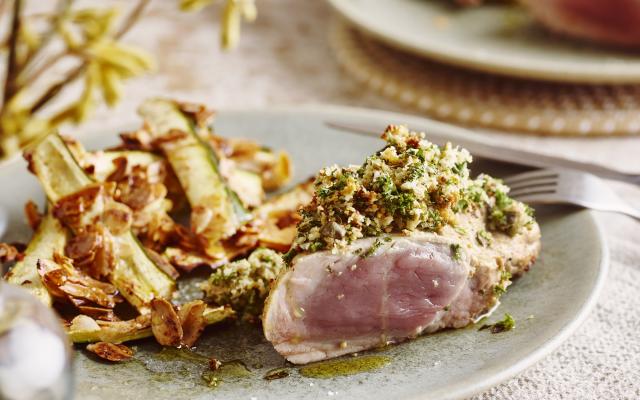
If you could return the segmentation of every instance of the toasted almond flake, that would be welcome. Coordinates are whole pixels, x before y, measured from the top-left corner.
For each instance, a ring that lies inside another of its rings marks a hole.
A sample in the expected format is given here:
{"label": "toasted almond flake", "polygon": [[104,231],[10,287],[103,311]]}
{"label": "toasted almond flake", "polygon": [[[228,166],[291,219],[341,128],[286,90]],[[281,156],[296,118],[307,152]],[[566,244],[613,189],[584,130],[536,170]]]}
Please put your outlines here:
{"label": "toasted almond flake", "polygon": [[167,300],[160,298],[156,298],[151,301],[151,325],[153,334],[159,344],[169,346],[178,346],[182,343],[183,331],[179,318],[174,308]]}
{"label": "toasted almond flake", "polygon": [[21,253],[17,250],[15,246],[5,243],[0,243],[0,264],[11,262],[17,260],[20,256]]}
{"label": "toasted almond flake", "polygon": [[100,330],[100,327],[96,321],[92,318],[88,316],[84,315],[77,315],[71,322],[69,329],[71,331],[96,331]]}
{"label": "toasted almond flake", "polygon": [[37,205],[33,201],[29,200],[25,205],[24,210],[27,221],[30,227],[35,231],[39,225],[42,219],[42,215],[39,213]]}
{"label": "toasted almond flake", "polygon": [[182,343],[188,347],[192,347],[203,332],[206,325],[203,315],[206,306],[204,302],[200,300],[196,300],[185,304],[180,307],[178,314],[181,324],[183,332]]}
{"label": "toasted almond flake", "polygon": [[115,321],[119,320],[119,319],[111,308],[100,307],[90,306],[78,306],[78,311],[84,315],[89,316],[97,320],[108,321]]}
{"label": "toasted almond flake", "polygon": [[112,207],[104,211],[102,216],[102,220],[107,229],[114,235],[119,236],[127,232],[131,228],[132,222],[132,214],[130,209],[122,204],[114,203]]}
{"label": "toasted almond flake", "polygon": [[166,274],[174,280],[178,278],[180,274],[166,259],[159,254],[153,250],[148,248],[144,248],[148,256],[156,265],[160,269]]}
{"label": "toasted almond flake", "polygon": [[[53,260],[39,259],[36,264],[36,267],[44,285],[52,296],[62,301],[69,302],[77,307],[84,306],[88,306],[87,302],[93,303],[101,308],[111,309],[122,300],[115,287],[109,283],[99,281],[88,276],[78,269],[73,266],[71,259],[56,253]],[[102,314],[104,318],[114,318],[106,309],[97,314]],[[97,311],[94,306],[89,306],[93,308],[87,311]]]}
{"label": "toasted almond flake", "polygon": [[109,175],[106,179],[106,181],[119,181],[125,178],[126,171],[127,169],[128,161],[126,157],[119,157],[112,160],[112,163],[115,167],[113,171]]}
{"label": "toasted almond flake", "polygon": [[214,371],[218,369],[222,366],[222,362],[215,358],[211,358],[210,360],[209,358],[209,369],[213,371]]}
{"label": "toasted almond flake", "polygon": [[130,359],[133,355],[133,350],[126,346],[121,344],[117,344],[104,342],[96,342],[98,343],[89,344],[86,348],[87,350],[92,352],[101,358],[113,362],[117,362],[124,361]]}

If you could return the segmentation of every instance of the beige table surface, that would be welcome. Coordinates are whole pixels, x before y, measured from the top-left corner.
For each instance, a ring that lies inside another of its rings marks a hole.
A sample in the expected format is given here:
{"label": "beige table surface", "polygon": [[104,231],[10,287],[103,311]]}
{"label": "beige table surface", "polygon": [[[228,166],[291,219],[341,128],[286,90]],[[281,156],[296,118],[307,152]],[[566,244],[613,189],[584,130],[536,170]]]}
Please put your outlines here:
{"label": "beige table surface", "polygon": [[[178,13],[175,7],[177,0],[154,0],[146,18],[126,37],[126,41],[144,47],[158,56],[157,73],[129,82],[125,98],[114,110],[99,109],[93,119],[80,128],[65,128],[64,132],[103,132],[111,127],[115,128],[135,119],[135,108],[145,97],[159,95],[205,103],[216,108],[260,108],[273,106],[326,103],[360,106],[406,112],[411,112],[362,88],[341,71],[333,57],[327,41],[331,9],[322,0],[258,0],[259,18],[255,24],[244,26],[241,43],[234,52],[224,53],[218,49],[217,14],[212,8],[194,16]],[[640,223],[619,215],[598,214],[609,240],[611,256],[610,273],[599,302],[586,322],[556,351],[520,375],[480,395],[477,399],[640,399]],[[528,148],[547,153],[608,164],[630,171],[640,171],[640,138],[580,139],[554,139],[484,132],[479,134],[500,136],[506,145]],[[632,203],[640,208],[640,190],[616,185]]]}

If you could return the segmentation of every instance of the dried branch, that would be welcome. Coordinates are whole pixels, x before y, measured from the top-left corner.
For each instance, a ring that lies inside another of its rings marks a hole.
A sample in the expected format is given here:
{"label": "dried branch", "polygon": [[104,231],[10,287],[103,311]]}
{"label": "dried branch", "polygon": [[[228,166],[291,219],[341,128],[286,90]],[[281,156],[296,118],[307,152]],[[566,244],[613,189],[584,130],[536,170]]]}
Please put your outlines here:
{"label": "dried branch", "polygon": [[[88,66],[88,61],[85,60],[78,66],[70,71],[67,76],[52,86],[39,98],[35,101],[30,110],[31,113],[35,113],[48,103],[52,99],[58,95],[66,85],[74,81],[79,78]],[[150,0],[140,0],[136,6],[126,18],[118,31],[114,34],[114,39],[118,39],[128,32],[139,19]]]}
{"label": "dried branch", "polygon": [[21,20],[22,0],[14,0],[12,13],[11,28],[8,41],[9,50],[7,70],[5,80],[3,100],[5,108],[17,91],[18,86],[15,78],[18,73],[17,52],[17,42],[21,25]]}
{"label": "dried branch", "polygon": [[[34,82],[45,72],[66,56],[70,54],[68,51],[63,51],[51,57],[44,63],[38,68],[34,70],[31,74],[26,77],[20,77],[19,82]],[[21,72],[26,73],[24,69]]]}
{"label": "dried branch", "polygon": [[6,0],[0,0],[0,17],[1,17],[5,10]]}
{"label": "dried branch", "polygon": [[[62,0],[57,9],[59,10],[53,15],[53,19],[47,31],[42,34],[43,40],[39,47],[33,52],[28,55],[24,62],[21,75],[25,74],[30,70],[29,66],[50,42],[54,36],[54,33],[59,20],[63,19],[68,13],[72,6],[73,0]],[[28,78],[22,78],[21,81],[27,82],[31,82],[37,78],[41,73],[60,59],[64,57],[67,53],[66,51],[56,55],[42,65],[37,72],[32,73]],[[48,17],[51,15],[47,14],[45,15]]]}
{"label": "dried branch", "polygon": [[141,0],[125,20],[116,34],[114,35],[115,39],[118,39],[128,32],[141,16],[145,8],[149,4],[150,0]]}

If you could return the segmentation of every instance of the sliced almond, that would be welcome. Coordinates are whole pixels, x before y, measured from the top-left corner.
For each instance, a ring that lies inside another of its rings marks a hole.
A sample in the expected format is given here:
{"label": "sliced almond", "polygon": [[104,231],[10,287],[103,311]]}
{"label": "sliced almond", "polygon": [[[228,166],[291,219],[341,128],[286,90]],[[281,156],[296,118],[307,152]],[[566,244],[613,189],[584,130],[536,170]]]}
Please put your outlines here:
{"label": "sliced almond", "polygon": [[179,318],[174,308],[167,300],[160,298],[156,298],[151,301],[151,322],[152,332],[159,344],[169,346],[178,346],[182,343],[183,331]]}
{"label": "sliced almond", "polygon": [[108,308],[92,306],[79,306],[78,311],[83,315],[88,316],[97,320],[108,321],[118,321],[119,319],[115,314],[112,309]]}
{"label": "sliced almond", "polygon": [[121,344],[117,344],[104,342],[96,342],[98,343],[89,344],[86,348],[87,350],[92,352],[101,358],[113,362],[119,362],[127,360],[131,358],[134,354],[133,350],[126,346]]}
{"label": "sliced almond", "polygon": [[95,257],[96,249],[102,245],[102,237],[94,232],[87,232],[83,231],[69,239],[65,247],[65,254],[75,261],[80,260],[92,262]]}
{"label": "sliced almond", "polygon": [[77,307],[81,306],[85,306],[87,302],[95,303],[99,306],[112,309],[118,303],[122,301],[121,297],[114,286],[108,283],[96,280],[88,276],[73,266],[70,259],[58,254],[54,254],[54,260],[39,259],[36,264],[38,272],[44,285],[52,296],[69,302]]}
{"label": "sliced almond", "polygon": [[125,178],[127,169],[128,161],[126,157],[119,157],[112,160],[112,163],[115,167],[113,171],[109,175],[106,179],[106,181],[112,181],[116,182],[121,180]]}
{"label": "sliced almond", "polygon": [[175,280],[180,276],[179,272],[162,256],[153,250],[148,248],[144,248],[148,256],[158,267],[160,269],[166,274]]}
{"label": "sliced almond", "polygon": [[206,307],[205,303],[199,299],[185,304],[180,307],[178,314],[182,327],[183,332],[182,343],[188,347],[192,347],[203,332],[206,325],[203,314]]}
{"label": "sliced almond", "polygon": [[68,281],[58,287],[62,291],[71,297],[84,299],[103,307],[112,308],[117,304],[113,297],[93,287],[86,286]]}
{"label": "sliced almond", "polygon": [[96,321],[92,318],[88,316],[84,315],[78,315],[72,320],[68,330],[87,331],[99,331],[100,327]]}
{"label": "sliced almond", "polygon": [[20,253],[15,246],[5,243],[0,243],[0,264],[16,261],[20,257]]}
{"label": "sliced almond", "polygon": [[35,231],[39,225],[42,219],[42,215],[39,213],[37,205],[33,201],[29,200],[25,205],[24,210],[26,217],[28,223],[31,228]]}
{"label": "sliced almond", "polygon": [[103,212],[102,221],[110,232],[115,236],[119,236],[128,231],[131,227],[133,217],[130,209],[122,204],[115,203],[110,206],[112,207]]}

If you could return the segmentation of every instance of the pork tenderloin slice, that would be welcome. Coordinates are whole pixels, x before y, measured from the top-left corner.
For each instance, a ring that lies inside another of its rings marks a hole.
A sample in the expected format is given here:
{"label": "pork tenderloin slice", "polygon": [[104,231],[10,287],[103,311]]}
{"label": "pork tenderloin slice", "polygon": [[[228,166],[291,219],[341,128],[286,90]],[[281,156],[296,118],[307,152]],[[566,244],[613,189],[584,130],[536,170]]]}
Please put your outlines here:
{"label": "pork tenderloin slice", "polygon": [[462,247],[455,251],[450,240],[434,234],[423,234],[409,237],[395,236],[380,245],[371,255],[365,256],[380,238],[361,239],[352,245],[347,252],[338,255],[325,251],[296,257],[292,267],[279,278],[268,299],[263,317],[265,337],[273,343],[277,351],[294,363],[306,363],[366,349],[415,337],[432,325],[439,326],[445,307],[453,303],[468,285],[468,278],[471,274],[470,259]]}

